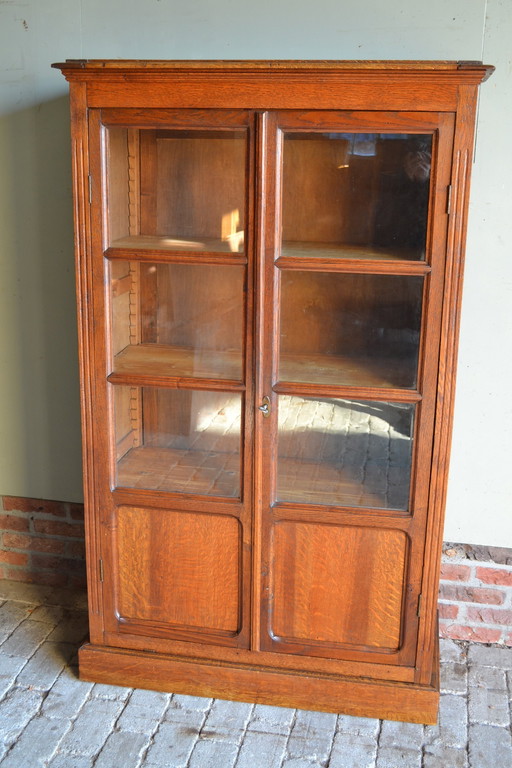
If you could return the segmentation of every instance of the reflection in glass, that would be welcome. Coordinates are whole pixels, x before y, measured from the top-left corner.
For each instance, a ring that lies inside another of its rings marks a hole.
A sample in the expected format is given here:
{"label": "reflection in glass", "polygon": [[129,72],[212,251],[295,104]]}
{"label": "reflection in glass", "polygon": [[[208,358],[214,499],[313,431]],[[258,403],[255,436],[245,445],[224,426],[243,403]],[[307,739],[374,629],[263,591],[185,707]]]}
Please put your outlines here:
{"label": "reflection in glass", "polygon": [[241,395],[234,393],[114,386],[114,401],[116,448],[117,486],[204,495],[240,497],[240,441]]}
{"label": "reflection in glass", "polygon": [[245,267],[239,266],[145,263],[112,260],[111,265],[112,341],[114,357],[114,371],[118,373],[177,376],[240,380],[242,376],[242,350]]}
{"label": "reflection in glass", "polygon": [[278,436],[277,500],[290,502],[407,510],[408,506],[411,472],[414,406],[409,404],[394,404],[386,402],[354,401],[331,398],[309,398],[284,395],[279,397]]}
{"label": "reflection in glass", "polygon": [[282,204],[282,255],[335,258],[391,258],[421,260],[425,258],[432,143],[431,135],[332,133],[284,133]]}
{"label": "reflection in glass", "polygon": [[107,133],[109,239],[111,246],[196,251],[244,252],[246,137],[244,130],[161,130],[109,127]]}
{"label": "reflection in glass", "polygon": [[285,381],[335,385],[409,388],[416,386],[422,299],[423,278],[412,276],[302,272],[294,270],[281,270],[280,351],[279,379]]}

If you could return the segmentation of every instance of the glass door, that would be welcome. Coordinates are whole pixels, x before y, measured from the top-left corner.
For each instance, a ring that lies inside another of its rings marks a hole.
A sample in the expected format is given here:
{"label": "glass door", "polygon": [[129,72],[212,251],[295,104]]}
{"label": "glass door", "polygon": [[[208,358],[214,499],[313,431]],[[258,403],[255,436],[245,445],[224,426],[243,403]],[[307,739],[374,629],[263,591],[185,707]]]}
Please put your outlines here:
{"label": "glass door", "polygon": [[451,126],[440,116],[387,115],[289,112],[269,117],[269,130],[281,160],[273,170],[275,206],[265,229],[274,253],[265,268],[266,293],[272,290],[273,323],[263,343],[274,350],[263,389],[268,389],[271,413],[267,449],[273,453],[272,470],[266,483],[264,569],[267,574],[262,611],[262,644],[265,649],[314,656],[404,664],[413,664],[428,479],[433,432],[432,409],[435,387],[443,255],[438,245],[446,225],[446,214],[430,204],[435,188],[448,182],[437,171],[438,157],[449,148]]}
{"label": "glass door", "polygon": [[252,322],[252,276],[251,237],[246,228],[252,205],[251,131],[249,113],[196,112],[104,110],[98,118],[102,152],[104,234],[97,260],[104,272],[96,300],[105,301],[106,345],[101,352],[104,375],[98,375],[98,388],[104,395],[111,426],[102,484],[105,523],[115,531],[112,544],[106,536],[107,624],[113,645],[129,634],[131,647],[137,647],[137,635],[153,636],[156,642],[193,639],[224,645],[247,645],[248,542],[250,538],[251,448],[246,439],[247,408],[252,399],[252,356],[245,341]]}

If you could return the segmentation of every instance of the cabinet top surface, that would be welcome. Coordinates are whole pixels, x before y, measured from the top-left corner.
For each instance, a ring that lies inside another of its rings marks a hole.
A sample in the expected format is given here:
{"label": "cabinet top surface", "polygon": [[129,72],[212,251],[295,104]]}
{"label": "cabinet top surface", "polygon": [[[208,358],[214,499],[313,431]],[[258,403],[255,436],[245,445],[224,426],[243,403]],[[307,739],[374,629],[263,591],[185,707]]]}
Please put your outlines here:
{"label": "cabinet top surface", "polygon": [[414,74],[453,73],[477,75],[478,80],[486,79],[495,68],[477,61],[453,61],[419,60],[414,61],[384,60],[365,61],[361,60],[152,60],[108,59],[70,59],[60,63],[51,65],[68,73],[89,71],[92,76],[102,72],[114,74],[124,72],[134,73],[163,71],[168,73],[193,70],[259,72],[295,72],[306,73],[321,70],[342,73],[358,73],[362,74],[379,73],[391,70],[395,73]]}

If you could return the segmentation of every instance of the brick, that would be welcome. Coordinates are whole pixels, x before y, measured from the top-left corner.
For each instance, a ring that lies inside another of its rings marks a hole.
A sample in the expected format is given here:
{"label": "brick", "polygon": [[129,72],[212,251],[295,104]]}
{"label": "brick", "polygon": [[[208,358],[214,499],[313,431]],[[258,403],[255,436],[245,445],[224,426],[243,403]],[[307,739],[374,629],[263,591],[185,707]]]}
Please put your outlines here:
{"label": "brick", "polygon": [[449,662],[443,662],[440,666],[440,688],[443,693],[464,694],[467,692],[468,679],[467,674],[467,668],[466,664]]}
{"label": "brick", "polygon": [[440,576],[441,580],[456,581],[468,581],[471,576],[471,570],[470,566],[463,565],[442,563],[441,566]]}
{"label": "brick", "polygon": [[365,738],[353,733],[342,732],[336,734],[329,764],[329,768],[375,768],[375,762],[377,751],[377,744],[375,740]]}
{"label": "brick", "polygon": [[459,642],[451,639],[443,638],[440,641],[440,651],[441,661],[446,662],[450,661],[462,663],[466,661],[467,657],[467,643]]}
{"label": "brick", "polygon": [[64,610],[62,620],[53,630],[47,639],[54,642],[73,643],[81,643],[87,635],[88,631],[88,615],[83,611],[75,611],[67,609]]}
{"label": "brick", "polygon": [[509,716],[509,704],[507,691],[489,690],[483,687],[470,687],[469,692],[468,705],[470,722],[474,722],[492,725],[507,727],[510,721]]}
{"label": "brick", "polygon": [[470,664],[479,665],[483,667],[495,667],[506,670],[512,669],[512,648],[502,648],[498,647],[488,648],[478,645],[470,645],[468,651],[468,660]]}
{"label": "brick", "polygon": [[216,699],[213,704],[208,714],[201,733],[201,738],[206,738],[212,740],[219,740],[232,741],[239,744],[245,730],[253,709],[253,705],[245,703],[235,702]]}
{"label": "brick", "polygon": [[63,608],[59,606],[49,605],[40,605],[30,612],[30,618],[34,621],[40,621],[44,623],[49,624],[53,627],[57,625],[62,619],[64,612]]}
{"label": "brick", "polygon": [[247,731],[240,750],[238,760],[236,764],[237,768],[254,768],[255,765],[265,766],[265,768],[280,768],[285,755],[287,739],[287,735],[273,732],[272,733],[262,732]]}
{"label": "brick", "polygon": [[85,559],[85,541],[71,541],[66,543],[66,556],[77,559]]}
{"label": "brick", "polygon": [[42,714],[49,718],[64,718],[79,711],[82,706],[89,696],[93,683],[86,682],[78,680],[72,669],[65,667],[61,673],[56,682],[52,687],[44,701],[42,708]]}
{"label": "brick", "polygon": [[18,534],[10,534],[6,533],[4,536],[4,545],[11,548],[39,552],[46,552],[54,554],[64,554],[67,543],[60,539],[55,539],[47,537],[39,537],[28,534],[16,533]]}
{"label": "brick", "polygon": [[68,575],[64,572],[56,573],[41,571],[34,571],[27,569],[15,569],[14,567],[9,569],[6,578],[12,581],[16,581],[40,585],[56,587],[62,587],[67,586],[68,580]]}
{"label": "brick", "polygon": [[113,727],[123,707],[122,702],[96,699],[85,703],[73,724],[72,728],[65,736],[59,747],[59,751],[92,757],[99,752]]}
{"label": "brick", "polygon": [[195,731],[199,734],[205,721],[207,715],[204,711],[186,709],[181,707],[174,707],[172,705],[166,710],[164,720],[178,726],[187,726]]}
{"label": "brick", "polygon": [[153,691],[135,690],[132,694],[116,725],[119,730],[142,733],[152,733],[156,728],[168,706],[170,697],[168,694]]}
{"label": "brick", "polygon": [[84,505],[77,503],[71,503],[68,505],[69,509],[69,516],[72,518],[70,519],[82,521],[84,520]]}
{"label": "brick", "polygon": [[266,733],[288,734],[290,730],[295,713],[294,709],[257,704],[254,708],[252,714],[251,719],[248,725],[248,730]]}
{"label": "brick", "polygon": [[440,598],[446,600],[487,604],[492,605],[502,605],[507,594],[501,590],[475,587],[457,586],[449,584],[440,584]]}
{"label": "brick", "polygon": [[472,606],[467,608],[467,615],[468,621],[479,621],[486,624],[498,624],[509,627],[512,626],[512,610],[507,610],[491,608],[479,608]]}
{"label": "brick", "polygon": [[423,768],[468,768],[467,754],[465,749],[457,749],[440,745],[433,745],[425,747]]}
{"label": "brick", "polygon": [[38,554],[33,556],[31,561],[33,570],[50,570],[57,571],[62,570],[67,571],[71,571],[77,566],[74,560],[47,554]]}
{"label": "brick", "polygon": [[117,731],[110,734],[95,763],[94,764],[95,768],[111,768],[114,766],[133,766],[138,765],[149,743],[150,736],[144,734],[128,732],[119,732]]}
{"label": "brick", "polygon": [[[171,766],[175,768],[185,768],[197,741],[201,725],[170,722],[162,722],[154,736],[153,742],[149,748],[145,759],[144,768],[163,768],[163,766]],[[202,722],[204,714],[196,712]]]}
{"label": "brick", "polygon": [[49,720],[44,717],[38,716],[31,720],[7,756],[2,762],[2,768],[21,768],[26,765],[32,768],[42,768],[47,765],[57,748],[59,743],[72,724],[69,720]]}
{"label": "brick", "polygon": [[26,566],[28,562],[28,554],[25,553],[0,550],[0,562],[6,563],[11,565]]}
{"label": "brick", "polygon": [[483,627],[475,627],[441,622],[439,627],[441,636],[445,638],[449,638],[459,640],[469,640],[474,642],[487,643],[495,643],[499,641],[501,637],[501,630],[497,629],[491,629]]}
{"label": "brick", "polygon": [[171,703],[171,708],[182,708],[186,710],[195,710],[204,712],[210,709],[212,705],[212,699],[210,698],[192,696],[180,694],[174,694]]}
{"label": "brick", "polygon": [[487,584],[493,584],[505,586],[512,586],[512,571],[498,568],[477,567],[476,572],[476,577],[481,581]]}
{"label": "brick", "polygon": [[469,753],[470,765],[480,768],[500,768],[512,765],[512,746],[510,732],[506,729],[488,725],[475,724],[470,726],[469,733]]}
{"label": "brick", "polygon": [[298,759],[308,760],[321,764],[325,764],[331,751],[337,722],[336,715],[309,711],[297,710],[296,716],[287,746],[288,757]]}
{"label": "brick", "polygon": [[338,718],[337,727],[340,732],[349,733],[369,739],[376,738],[380,725],[380,721],[372,718],[354,717],[346,715],[340,715]]}
{"label": "brick", "polygon": [[3,653],[7,655],[30,657],[47,637],[52,628],[43,623],[27,619],[20,624],[3,644],[1,648]]}
{"label": "brick", "polygon": [[394,747],[402,749],[420,749],[423,738],[423,726],[417,724],[395,721],[385,721],[382,722],[381,732],[379,738],[379,746]]}
{"label": "brick", "polygon": [[41,519],[41,520],[36,519],[34,522],[34,528],[37,533],[42,533],[54,536],[70,537],[75,538],[84,538],[84,528],[82,524],[78,523],[73,523],[61,521],[45,520]]}
{"label": "brick", "polygon": [[67,662],[68,662],[74,653],[74,649],[72,646],[49,642],[44,642],[42,644],[28,662],[18,676],[16,682],[19,685],[45,691],[49,690],[54,683]]}
{"label": "brick", "polygon": [[7,745],[13,743],[41,706],[42,698],[42,694],[36,691],[22,688],[14,688],[9,691],[5,697],[0,703],[0,741],[4,741]]}
{"label": "brick", "polygon": [[377,755],[376,768],[421,768],[421,751],[413,751],[405,748],[389,747],[379,747]]}
{"label": "brick", "polygon": [[17,511],[33,513],[39,512],[39,513],[52,515],[62,517],[66,517],[66,503],[63,502],[21,497],[7,496],[3,496],[3,507],[5,511]]}
{"label": "brick", "polygon": [[459,607],[456,605],[439,603],[438,607],[440,619],[449,619],[453,620],[457,618],[459,611]]}
{"label": "brick", "polygon": [[23,668],[27,662],[26,658],[14,656],[7,656],[0,653],[0,700],[4,697],[8,690],[14,686],[15,678]]}
{"label": "brick", "polygon": [[195,745],[186,768],[213,768],[218,766],[220,768],[233,768],[238,754],[238,747],[236,743],[229,742],[209,741],[199,740]]}
{"label": "brick", "polygon": [[0,530],[19,531],[28,531],[30,527],[30,520],[28,517],[9,515],[0,515]]}
{"label": "brick", "polygon": [[431,745],[443,745],[447,747],[464,748],[467,741],[467,708],[465,698],[457,695],[446,694],[440,697],[438,724],[425,727],[424,736],[425,743]]}
{"label": "brick", "polygon": [[495,690],[506,690],[506,675],[504,669],[493,667],[479,666],[470,666],[468,680],[469,686],[483,687]]}
{"label": "brick", "polygon": [[83,756],[66,754],[57,754],[51,762],[51,768],[92,768],[93,762],[91,758]]}
{"label": "brick", "polygon": [[131,692],[131,688],[112,685],[102,684],[95,684],[91,691],[91,697],[111,700],[126,701]]}

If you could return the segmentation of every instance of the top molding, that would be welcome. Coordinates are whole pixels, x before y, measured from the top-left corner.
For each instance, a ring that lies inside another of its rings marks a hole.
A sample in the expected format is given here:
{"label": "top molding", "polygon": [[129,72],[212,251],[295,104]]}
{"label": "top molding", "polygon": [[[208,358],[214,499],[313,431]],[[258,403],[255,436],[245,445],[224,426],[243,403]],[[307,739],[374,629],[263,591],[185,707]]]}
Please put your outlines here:
{"label": "top molding", "polygon": [[236,60],[143,60],[121,59],[69,59],[62,63],[55,63],[51,65],[71,75],[78,72],[102,70],[109,73],[132,72],[144,70],[164,72],[199,70],[220,70],[235,71],[274,70],[306,73],[319,70],[337,72],[354,72],[363,73],[388,71],[401,72],[405,74],[435,73],[457,73],[461,75],[474,75],[476,82],[481,82],[488,78],[494,70],[493,65],[485,65],[478,61],[412,60]]}
{"label": "top molding", "polygon": [[467,89],[474,89],[491,74],[494,68],[477,62],[435,61],[306,61],[271,60],[267,61],[135,60],[93,60],[79,59],[51,65],[62,72],[75,91],[81,90],[89,108],[170,108],[291,109],[457,111]]}

